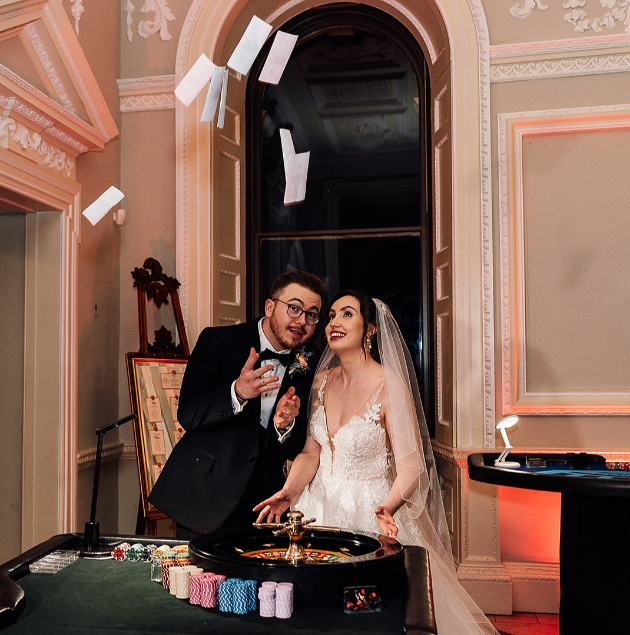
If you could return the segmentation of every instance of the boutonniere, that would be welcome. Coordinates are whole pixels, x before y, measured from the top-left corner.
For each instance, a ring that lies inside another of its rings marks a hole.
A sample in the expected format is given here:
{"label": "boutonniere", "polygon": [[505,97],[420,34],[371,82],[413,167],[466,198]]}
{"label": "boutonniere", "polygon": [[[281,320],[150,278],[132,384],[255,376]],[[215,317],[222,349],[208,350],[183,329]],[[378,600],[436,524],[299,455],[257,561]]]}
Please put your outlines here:
{"label": "boutonniere", "polygon": [[310,369],[308,365],[308,360],[314,353],[305,351],[305,347],[302,347],[297,351],[295,359],[289,368],[288,371],[290,377],[296,374],[306,374]]}

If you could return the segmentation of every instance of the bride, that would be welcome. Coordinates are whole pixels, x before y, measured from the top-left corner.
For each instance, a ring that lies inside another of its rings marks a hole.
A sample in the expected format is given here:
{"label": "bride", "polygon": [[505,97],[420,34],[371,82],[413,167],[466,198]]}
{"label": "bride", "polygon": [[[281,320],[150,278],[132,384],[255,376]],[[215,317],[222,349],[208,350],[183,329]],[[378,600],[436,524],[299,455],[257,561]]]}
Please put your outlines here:
{"label": "bride", "polygon": [[438,478],[411,358],[396,323],[387,306],[379,300],[372,300],[360,292],[346,291],[337,295],[331,303],[325,329],[328,345],[320,362],[313,384],[309,433],[303,450],[293,463],[283,489],[254,507],[259,513],[258,522],[278,522],[282,513],[290,506],[317,520],[317,524],[339,527],[347,530],[375,532],[395,537],[403,544],[421,545],[429,551],[438,631],[449,635],[488,634],[497,632],[457,580]]}

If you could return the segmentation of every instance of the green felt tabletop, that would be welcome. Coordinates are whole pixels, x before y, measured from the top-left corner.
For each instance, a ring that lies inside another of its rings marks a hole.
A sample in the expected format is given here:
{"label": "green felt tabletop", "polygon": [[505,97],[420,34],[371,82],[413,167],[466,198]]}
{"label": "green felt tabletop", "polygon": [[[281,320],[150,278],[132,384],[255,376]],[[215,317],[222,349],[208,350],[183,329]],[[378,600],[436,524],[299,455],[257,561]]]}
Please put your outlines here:
{"label": "green felt tabletop", "polygon": [[401,634],[403,630],[403,614],[402,599],[395,599],[384,603],[383,612],[367,614],[345,614],[340,605],[339,609],[325,609],[296,611],[290,619],[264,618],[253,612],[243,615],[221,613],[216,609],[205,609],[174,597],[160,585],[150,580],[150,567],[149,563],[106,560],[100,561],[79,559],[55,574],[30,574],[17,581],[26,593],[27,608],[16,622],[2,630],[3,635],[33,634],[52,635],[143,635],[147,633],[213,633],[243,635],[252,633],[281,635],[286,633],[343,635],[347,634],[378,635]]}

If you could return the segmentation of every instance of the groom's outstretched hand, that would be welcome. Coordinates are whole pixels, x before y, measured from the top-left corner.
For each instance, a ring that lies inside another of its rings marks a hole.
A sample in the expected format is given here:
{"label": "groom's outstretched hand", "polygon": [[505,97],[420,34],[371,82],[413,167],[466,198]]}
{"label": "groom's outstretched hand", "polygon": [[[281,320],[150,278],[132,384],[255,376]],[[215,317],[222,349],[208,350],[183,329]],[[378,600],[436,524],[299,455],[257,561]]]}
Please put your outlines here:
{"label": "groom's outstretched hand", "polygon": [[286,490],[281,490],[254,507],[253,512],[260,512],[256,522],[259,523],[279,523],[283,512],[289,508],[291,501],[291,496]]}
{"label": "groom's outstretched hand", "polygon": [[264,392],[276,390],[282,385],[278,383],[279,377],[274,375],[265,377],[262,376],[274,369],[273,364],[266,364],[255,370],[255,365],[260,355],[251,347],[249,356],[242,369],[234,387],[238,398],[243,402],[257,397]]}
{"label": "groom's outstretched hand", "polygon": [[278,401],[273,419],[275,427],[281,432],[286,431],[293,422],[299,413],[300,401],[299,397],[295,393],[295,389],[292,385],[283,396]]}

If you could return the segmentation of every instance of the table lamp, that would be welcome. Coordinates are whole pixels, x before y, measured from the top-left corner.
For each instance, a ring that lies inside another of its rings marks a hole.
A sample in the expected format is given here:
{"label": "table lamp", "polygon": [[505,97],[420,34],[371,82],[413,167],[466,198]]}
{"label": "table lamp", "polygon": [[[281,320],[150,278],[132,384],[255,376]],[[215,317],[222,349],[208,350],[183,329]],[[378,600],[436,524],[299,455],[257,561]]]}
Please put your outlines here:
{"label": "table lamp", "polygon": [[90,521],[85,523],[83,547],[80,551],[81,557],[92,558],[107,558],[111,553],[111,549],[101,549],[100,544],[100,539],[99,524],[96,520],[96,512],[100,472],[103,441],[103,437],[106,432],[119,426],[135,418],[135,413],[122,418],[115,422],[101,427],[96,430],[97,438],[98,436],[95,466]]}
{"label": "table lamp", "polygon": [[505,445],[505,448],[494,462],[495,467],[506,468],[520,468],[520,464],[515,461],[507,461],[505,460],[513,446],[510,443],[507,434],[506,429],[511,427],[517,423],[519,419],[518,416],[510,416],[503,419],[496,425],[496,429],[500,431],[502,437]]}

